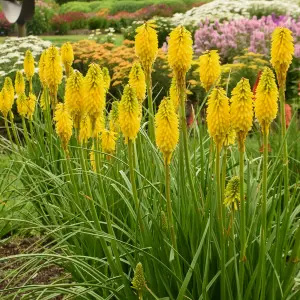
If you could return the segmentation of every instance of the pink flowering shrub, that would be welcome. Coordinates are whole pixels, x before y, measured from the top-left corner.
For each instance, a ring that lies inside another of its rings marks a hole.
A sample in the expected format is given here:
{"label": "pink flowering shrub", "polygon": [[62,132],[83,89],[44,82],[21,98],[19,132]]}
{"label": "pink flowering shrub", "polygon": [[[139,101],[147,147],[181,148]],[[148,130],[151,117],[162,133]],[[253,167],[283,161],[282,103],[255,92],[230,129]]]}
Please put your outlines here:
{"label": "pink flowering shrub", "polygon": [[229,21],[222,23],[217,22],[213,23],[206,22],[204,23],[200,23],[199,28],[195,33],[195,53],[200,54],[207,50],[214,49],[218,49],[223,62],[232,62],[234,57],[243,53],[246,48],[251,52],[264,54],[264,55],[268,56],[270,51],[271,35],[274,29],[278,26],[283,26],[289,28],[293,33],[295,40],[295,57],[300,57],[300,22],[287,16],[276,17],[273,15],[257,19],[255,16],[251,19],[244,19]]}

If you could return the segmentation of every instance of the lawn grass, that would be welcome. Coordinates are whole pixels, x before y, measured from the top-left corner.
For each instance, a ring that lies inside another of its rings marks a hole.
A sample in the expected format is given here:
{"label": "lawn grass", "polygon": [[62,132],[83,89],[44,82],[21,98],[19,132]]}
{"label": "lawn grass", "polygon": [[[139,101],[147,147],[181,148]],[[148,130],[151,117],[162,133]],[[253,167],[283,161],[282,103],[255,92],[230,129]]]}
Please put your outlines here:
{"label": "lawn grass", "polygon": [[[59,47],[64,43],[67,42],[75,43],[81,40],[88,39],[89,35],[53,35],[49,36],[40,36],[41,39],[50,41],[55,45]],[[115,43],[117,46],[121,45],[124,39],[124,38],[122,34],[116,34],[115,37],[116,38]],[[0,37],[0,44],[4,42],[7,37]],[[105,35],[103,35],[103,38],[105,38]]]}

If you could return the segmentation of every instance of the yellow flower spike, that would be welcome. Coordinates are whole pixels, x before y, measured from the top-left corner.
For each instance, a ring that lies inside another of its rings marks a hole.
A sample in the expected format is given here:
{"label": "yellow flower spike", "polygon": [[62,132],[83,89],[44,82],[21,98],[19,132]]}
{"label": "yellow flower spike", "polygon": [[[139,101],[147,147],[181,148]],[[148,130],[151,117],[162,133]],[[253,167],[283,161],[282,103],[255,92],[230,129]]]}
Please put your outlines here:
{"label": "yellow flower spike", "polygon": [[171,82],[170,91],[169,89],[170,98],[173,103],[174,108],[176,112],[178,112],[180,100],[179,98],[180,96],[180,92],[178,88],[177,82],[175,77],[173,77]]}
{"label": "yellow flower spike", "polygon": [[11,79],[12,78],[6,77],[4,83],[4,85],[2,91],[2,96],[3,98],[0,109],[5,119],[6,118],[7,118],[8,113],[11,111],[14,101],[14,89],[13,84]]}
{"label": "yellow flower spike", "polygon": [[235,176],[231,178],[226,187],[225,191],[225,195],[224,204],[228,207],[232,207],[232,209],[237,210],[240,202],[240,178],[237,176]]}
{"label": "yellow flower spike", "polygon": [[74,122],[74,126],[75,128],[79,128],[80,120],[81,116],[85,114],[84,91],[84,78],[82,74],[78,71],[76,69],[74,72],[67,80],[65,92],[65,103]]}
{"label": "yellow flower spike", "polygon": [[92,134],[91,127],[91,123],[90,118],[86,113],[81,119],[79,129],[80,127],[78,138],[79,143],[82,144],[87,143]]}
{"label": "yellow flower spike", "polygon": [[109,116],[109,129],[114,132],[118,133],[120,132],[119,117],[118,108],[119,110],[119,103],[118,101],[114,101],[112,104],[111,111],[110,109]]}
{"label": "yellow flower spike", "polygon": [[108,68],[104,67],[102,69],[103,79],[105,92],[107,93],[110,87],[111,79]]}
{"label": "yellow flower spike", "polygon": [[72,119],[65,104],[61,103],[60,103],[56,105],[56,106],[54,118],[56,128],[56,132],[59,137],[61,140],[62,145],[63,149],[67,154],[68,152],[68,144],[72,135],[72,130],[73,124]]}
{"label": "yellow flower spike", "polygon": [[142,66],[146,74],[150,71],[155,60],[158,52],[158,42],[157,31],[153,28],[155,28],[153,21],[148,21],[136,29],[135,44],[135,51],[137,56],[138,56]]}
{"label": "yellow flower spike", "polygon": [[212,137],[215,143],[219,150],[221,150],[227,134],[230,128],[230,113],[229,100],[226,95],[226,91],[222,88],[214,88],[211,92],[208,99],[207,116],[207,122],[209,135]]}
{"label": "yellow flower spike", "polygon": [[158,147],[162,153],[167,164],[170,164],[172,154],[175,149],[178,142],[179,136],[179,121],[172,102],[169,97],[164,97],[160,104],[158,111],[155,118],[156,124],[156,143]]}
{"label": "yellow flower spike", "polygon": [[170,38],[168,44],[169,44],[168,49],[168,61],[171,68],[174,72],[176,78],[179,84],[181,84],[184,77],[187,72],[190,68],[192,63],[193,51],[192,45],[193,43],[191,33],[182,26],[177,26],[170,34]]}
{"label": "yellow flower spike", "polygon": [[94,131],[96,123],[96,120],[100,117],[103,112],[105,108],[105,92],[102,72],[98,64],[92,63],[89,67],[89,69],[84,80],[84,88],[86,111],[89,115],[91,119],[92,125],[92,130]]}
{"label": "yellow flower spike", "polygon": [[293,56],[294,52],[294,47],[292,33],[289,29],[282,27],[277,27],[273,32],[272,36],[271,55],[271,63],[276,73],[279,86],[282,87],[285,85],[286,77],[288,69],[292,61]]}
{"label": "yellow flower spike", "polygon": [[103,111],[100,116],[96,119],[94,131],[93,130],[92,135],[94,138],[98,138],[99,136],[105,128],[106,119]]}
{"label": "yellow flower spike", "polygon": [[73,49],[71,44],[68,42],[66,43],[64,43],[61,48],[61,55],[62,61],[64,65],[66,73],[67,78],[69,77],[70,73],[70,69],[73,63],[74,59]]}
{"label": "yellow flower spike", "polygon": [[276,117],[278,109],[278,95],[279,95],[277,87],[274,76],[272,70],[266,67],[261,75],[259,83],[256,90],[256,98],[254,103],[255,109],[255,115],[259,122],[263,133],[269,133],[269,128],[271,123]]}
{"label": "yellow flower spike", "polygon": [[58,87],[62,80],[63,75],[61,58],[59,54],[58,50],[55,46],[51,45],[47,51],[45,68],[46,82],[49,89],[50,95],[52,99],[54,105],[56,104]]}
{"label": "yellow flower spike", "polygon": [[41,55],[39,62],[39,77],[41,82],[44,88],[46,86],[47,82],[46,68],[47,54],[47,50],[44,50]]}
{"label": "yellow flower spike", "polygon": [[125,141],[130,140],[135,140],[136,137],[140,128],[140,113],[139,104],[136,95],[135,90],[130,85],[126,85],[119,105],[119,122],[121,130],[125,139]]}
{"label": "yellow flower spike", "polygon": [[227,147],[231,145],[234,145],[236,140],[236,132],[232,127],[231,125],[227,133],[226,134],[224,142],[224,146]]}
{"label": "yellow flower spike", "polygon": [[145,75],[142,69],[140,64],[136,62],[137,63],[134,63],[131,69],[129,76],[129,83],[131,87],[135,88],[138,101],[141,103],[144,101],[146,93],[146,86]]}
{"label": "yellow flower spike", "polygon": [[220,58],[217,50],[206,51],[203,55],[200,56],[199,61],[199,66],[200,78],[201,84],[207,92],[209,91],[214,84],[216,85],[221,73]]}
{"label": "yellow flower spike", "polygon": [[243,77],[232,91],[231,104],[230,109],[231,123],[233,128],[237,134],[238,144],[240,150],[244,151],[245,140],[249,130],[252,128],[253,118],[253,94],[250,87],[249,80]]}
{"label": "yellow flower spike", "polygon": [[33,93],[29,93],[29,96],[27,98],[27,118],[30,120],[32,120],[36,105],[36,97]]}
{"label": "yellow flower spike", "polygon": [[31,80],[33,76],[35,71],[34,60],[33,56],[30,50],[27,50],[25,54],[24,61],[24,70],[26,77],[28,81],[32,81]]}
{"label": "yellow flower spike", "polygon": [[105,129],[101,134],[101,145],[102,151],[110,154],[114,152],[115,152],[116,144],[116,133],[110,130]]}
{"label": "yellow flower spike", "polygon": [[27,98],[25,94],[26,93],[22,93],[18,95],[18,97],[16,101],[17,106],[17,110],[18,114],[22,117],[26,117],[26,116],[28,113],[28,107]]}
{"label": "yellow flower spike", "polygon": [[25,83],[24,78],[21,72],[19,71],[16,72],[15,83],[15,90],[17,95],[21,94],[25,92]]}
{"label": "yellow flower spike", "polygon": [[134,276],[132,282],[132,288],[136,290],[137,290],[139,297],[140,300],[144,288],[146,284],[142,263],[139,262],[136,267],[134,272]]}

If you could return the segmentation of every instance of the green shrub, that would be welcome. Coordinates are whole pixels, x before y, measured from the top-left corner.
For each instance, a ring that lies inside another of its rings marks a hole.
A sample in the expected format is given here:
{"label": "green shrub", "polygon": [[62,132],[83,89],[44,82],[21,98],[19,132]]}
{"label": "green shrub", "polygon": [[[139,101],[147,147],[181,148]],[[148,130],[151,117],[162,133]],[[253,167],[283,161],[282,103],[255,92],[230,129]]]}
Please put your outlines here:
{"label": "green shrub", "polygon": [[65,4],[63,4],[60,8],[60,13],[63,14],[67,13],[68,12],[80,12],[87,13],[91,12],[91,8],[89,7],[89,3],[85,2],[69,2]]}
{"label": "green shrub", "polygon": [[149,6],[154,3],[151,1],[117,1],[119,2],[114,2],[110,10],[110,14],[114,14],[120,11],[134,12],[146,6]]}
{"label": "green shrub", "polygon": [[99,29],[104,29],[109,27],[109,20],[107,18],[98,16],[97,17],[93,17],[88,20],[88,26],[90,30]]}
{"label": "green shrub", "polygon": [[27,29],[28,34],[39,35],[43,34],[50,31],[51,29],[51,24],[50,22],[54,14],[54,10],[43,7],[36,7],[34,16],[31,20],[26,23]]}

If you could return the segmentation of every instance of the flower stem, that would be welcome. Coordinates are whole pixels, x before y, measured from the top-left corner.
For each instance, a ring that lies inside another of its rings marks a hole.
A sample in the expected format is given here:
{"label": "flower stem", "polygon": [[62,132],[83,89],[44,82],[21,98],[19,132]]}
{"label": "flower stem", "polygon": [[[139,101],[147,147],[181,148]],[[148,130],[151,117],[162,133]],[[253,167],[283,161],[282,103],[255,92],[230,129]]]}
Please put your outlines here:
{"label": "flower stem", "polygon": [[14,145],[10,131],[8,124],[7,118],[5,116],[4,121],[5,121],[5,125],[8,137],[10,141],[11,145],[12,151],[14,150]]}
{"label": "flower stem", "polygon": [[17,145],[19,152],[21,152],[21,149],[20,140],[15,127],[13,119],[13,115],[12,111],[9,112],[10,118],[11,126],[15,141]]}
{"label": "flower stem", "polygon": [[226,173],[227,157],[227,147],[224,147],[222,158],[222,166],[221,183],[221,197],[222,203],[224,203],[225,187]]}
{"label": "flower stem", "polygon": [[190,160],[188,145],[188,140],[187,125],[186,121],[185,102],[185,78],[180,79],[182,80],[178,80],[180,95],[180,120],[182,131],[182,135],[184,154],[186,170],[190,186],[195,207],[198,211],[199,210],[194,184],[191,173]]}
{"label": "flower stem", "polygon": [[170,232],[172,244],[175,253],[175,257],[177,266],[177,274],[181,276],[181,271],[179,259],[177,252],[177,245],[175,229],[174,225],[172,207],[170,191],[171,186],[170,183],[170,167],[168,163],[166,157],[165,160],[165,185],[166,193],[167,209],[168,225]]}
{"label": "flower stem", "polygon": [[149,134],[151,141],[154,141],[155,139],[154,114],[153,107],[152,88],[152,82],[151,73],[151,69],[145,72],[146,78],[147,94],[148,102],[149,120]]}
{"label": "flower stem", "polygon": [[135,179],[134,168],[134,149],[132,140],[129,139],[128,142],[128,149],[129,163],[130,179],[132,187],[133,200],[134,200],[136,208],[137,216],[140,226],[141,231],[143,232],[144,230],[143,222],[141,217],[140,210],[140,205],[137,193],[136,183]]}
{"label": "flower stem", "polygon": [[279,90],[280,96],[280,107],[281,125],[281,129],[283,144],[284,142],[283,149],[283,165],[284,185],[284,200],[285,208],[288,204],[289,198],[289,175],[288,156],[288,152],[286,134],[286,126],[285,105],[285,85],[279,88],[281,89]]}
{"label": "flower stem", "polygon": [[216,189],[217,201],[219,208],[219,221],[220,219],[219,225],[220,237],[221,259],[221,295],[220,299],[226,299],[226,289],[225,291],[226,285],[225,286],[226,281],[225,256],[225,247],[224,230],[223,209],[223,204],[221,194],[221,190],[220,169],[220,158],[221,146],[217,144],[216,159]]}
{"label": "flower stem", "polygon": [[268,156],[268,134],[267,130],[264,130],[263,137],[263,167],[262,190],[262,212],[261,219],[262,217],[261,226],[261,249],[260,253],[261,257],[260,262],[261,289],[261,293],[260,297],[261,299],[265,299],[266,274],[266,241],[267,219],[267,178]]}
{"label": "flower stem", "polygon": [[240,279],[240,291],[242,298],[243,296],[244,273],[244,264],[246,260],[246,250],[245,229],[246,226],[245,223],[245,215],[244,184],[244,145],[239,149],[240,160],[239,164],[240,166],[240,199],[241,205],[240,226],[240,245],[241,249],[240,262],[240,271],[239,275]]}

